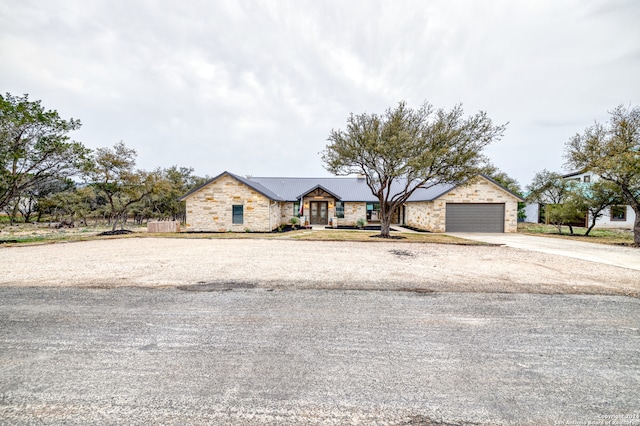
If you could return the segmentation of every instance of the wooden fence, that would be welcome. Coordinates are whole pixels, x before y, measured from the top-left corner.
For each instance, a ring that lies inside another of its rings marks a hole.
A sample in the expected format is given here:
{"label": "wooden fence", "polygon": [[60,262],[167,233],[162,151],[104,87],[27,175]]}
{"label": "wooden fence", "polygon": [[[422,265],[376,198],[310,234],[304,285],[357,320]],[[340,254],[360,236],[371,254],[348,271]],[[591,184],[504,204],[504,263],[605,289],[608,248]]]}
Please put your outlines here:
{"label": "wooden fence", "polygon": [[180,222],[176,221],[161,221],[157,222],[148,222],[147,229],[147,233],[167,233],[180,232]]}

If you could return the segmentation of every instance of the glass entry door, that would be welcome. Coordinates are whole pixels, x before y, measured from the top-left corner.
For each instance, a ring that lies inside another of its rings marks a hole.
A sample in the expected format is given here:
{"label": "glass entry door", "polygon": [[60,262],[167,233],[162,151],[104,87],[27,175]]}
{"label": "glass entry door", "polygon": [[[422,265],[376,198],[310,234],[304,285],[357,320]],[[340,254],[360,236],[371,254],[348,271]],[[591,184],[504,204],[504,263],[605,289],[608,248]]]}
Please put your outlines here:
{"label": "glass entry door", "polygon": [[328,202],[324,201],[318,202],[313,200],[310,204],[310,224],[328,225]]}

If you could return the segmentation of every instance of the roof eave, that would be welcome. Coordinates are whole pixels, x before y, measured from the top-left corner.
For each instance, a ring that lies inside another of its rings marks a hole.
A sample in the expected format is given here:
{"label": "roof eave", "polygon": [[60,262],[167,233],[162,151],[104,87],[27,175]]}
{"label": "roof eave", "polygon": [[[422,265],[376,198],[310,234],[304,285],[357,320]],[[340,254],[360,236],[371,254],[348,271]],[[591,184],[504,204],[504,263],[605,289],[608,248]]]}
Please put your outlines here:
{"label": "roof eave", "polygon": [[275,201],[286,201],[277,196],[266,193],[261,189],[252,184],[250,180],[246,179],[243,179],[237,175],[227,171],[222,172],[222,173],[211,179],[179,198],[178,197],[178,201],[185,201],[188,197],[217,180],[226,175],[231,177],[243,184],[248,186],[252,189],[258,192],[269,199]]}

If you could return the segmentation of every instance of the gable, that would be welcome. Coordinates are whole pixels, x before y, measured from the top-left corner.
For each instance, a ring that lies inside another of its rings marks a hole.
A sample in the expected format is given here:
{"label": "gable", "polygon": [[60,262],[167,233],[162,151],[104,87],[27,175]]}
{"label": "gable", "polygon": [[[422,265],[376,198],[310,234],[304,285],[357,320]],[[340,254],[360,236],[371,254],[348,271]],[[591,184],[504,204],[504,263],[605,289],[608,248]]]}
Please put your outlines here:
{"label": "gable", "polygon": [[338,200],[341,200],[341,197],[332,192],[325,188],[321,185],[316,185],[316,186],[304,192],[296,198],[300,199],[305,196],[317,197],[328,198],[332,197]]}
{"label": "gable", "polygon": [[489,177],[484,175],[480,175],[468,182],[468,183],[452,187],[434,198],[434,200],[451,196],[461,192],[466,193],[469,197],[473,197],[479,199],[493,199],[491,195],[487,193],[487,197],[483,197],[483,192],[500,193],[499,198],[507,197],[521,202],[525,201],[522,197],[514,193]]}
{"label": "gable", "polygon": [[276,194],[258,183],[226,171],[225,171],[184,195],[177,200],[184,201],[191,196],[213,184],[220,179],[227,176],[252,189],[264,196],[275,201],[285,201]]}

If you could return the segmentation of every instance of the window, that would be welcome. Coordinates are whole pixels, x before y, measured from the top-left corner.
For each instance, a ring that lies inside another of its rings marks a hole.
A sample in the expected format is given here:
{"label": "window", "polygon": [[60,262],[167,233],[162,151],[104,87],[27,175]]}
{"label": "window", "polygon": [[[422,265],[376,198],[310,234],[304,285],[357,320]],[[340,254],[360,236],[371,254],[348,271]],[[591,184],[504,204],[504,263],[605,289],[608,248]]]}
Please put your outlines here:
{"label": "window", "polygon": [[232,208],[232,223],[235,224],[243,224],[243,205],[233,205]]}
{"label": "window", "polygon": [[344,202],[340,201],[336,201],[335,206],[335,213],[337,218],[344,218]]}
{"label": "window", "polygon": [[300,201],[295,201],[293,204],[293,216],[297,217],[301,216],[302,212],[300,210]]}
{"label": "window", "polygon": [[379,219],[380,204],[376,202],[368,202],[367,204],[366,202],[366,207],[367,221],[378,221]]}
{"label": "window", "polygon": [[626,221],[626,206],[611,206],[610,209],[611,217],[611,221]]}
{"label": "window", "polygon": [[586,183],[590,183],[590,175],[587,175],[583,176],[583,182]]}

